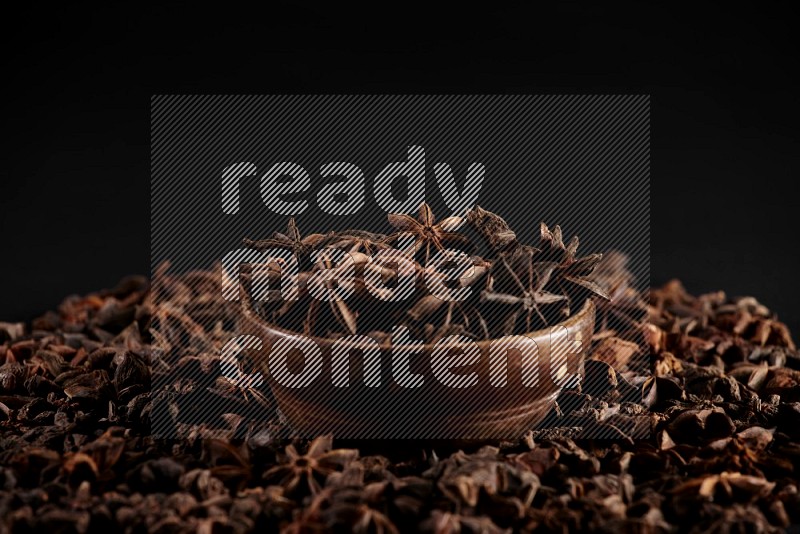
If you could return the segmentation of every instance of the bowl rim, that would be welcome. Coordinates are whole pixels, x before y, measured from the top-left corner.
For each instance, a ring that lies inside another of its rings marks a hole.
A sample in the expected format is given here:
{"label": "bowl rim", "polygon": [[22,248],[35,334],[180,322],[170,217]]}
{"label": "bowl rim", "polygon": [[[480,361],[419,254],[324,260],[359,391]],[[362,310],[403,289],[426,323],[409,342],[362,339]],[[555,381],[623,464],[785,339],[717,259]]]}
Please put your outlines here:
{"label": "bowl rim", "polygon": [[[251,307],[252,302],[250,296],[245,296],[242,300],[241,307],[244,318],[259,328],[273,333],[275,337],[300,337],[312,341],[321,347],[332,345],[338,341],[346,341],[347,347],[358,348],[359,346],[356,341],[347,341],[347,337],[337,339],[314,336],[288,330],[267,321],[258,315]],[[536,339],[540,339],[550,334],[554,328],[563,327],[567,329],[581,324],[586,321],[594,322],[596,307],[594,299],[588,297],[579,311],[560,322],[544,328],[529,332],[515,335]],[[505,337],[480,340],[468,340],[483,350],[488,350],[492,342],[502,339]],[[394,345],[371,338],[378,342],[381,349],[402,349],[408,345]],[[433,350],[435,343],[423,343],[422,350]],[[452,345],[453,349],[461,346],[461,343]],[[355,334],[359,336],[370,337],[365,334]],[[419,346],[415,345],[414,349],[419,350]]]}

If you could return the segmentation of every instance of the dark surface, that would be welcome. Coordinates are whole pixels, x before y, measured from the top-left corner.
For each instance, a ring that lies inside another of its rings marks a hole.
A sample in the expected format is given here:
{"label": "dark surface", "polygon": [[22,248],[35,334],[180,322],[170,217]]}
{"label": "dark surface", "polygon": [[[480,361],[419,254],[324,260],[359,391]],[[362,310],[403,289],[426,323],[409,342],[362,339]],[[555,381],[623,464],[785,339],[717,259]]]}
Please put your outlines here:
{"label": "dark surface", "polygon": [[642,10],[632,5],[613,10],[585,9],[569,3],[557,13],[495,7],[486,12],[403,6],[386,12],[332,6],[324,9],[281,7],[262,15],[233,11],[199,14],[190,5],[119,13],[58,8],[44,19],[38,11],[17,16],[6,35],[6,84],[11,93],[3,119],[12,139],[6,142],[0,205],[3,241],[0,319],[27,319],[53,306],[66,294],[111,286],[124,274],[148,271],[149,96],[158,93],[327,93],[331,92],[498,93],[648,93],[652,95],[652,281],[657,284],[679,276],[693,293],[721,289],[733,294],[755,294],[796,330],[800,329],[795,257],[796,207],[790,180],[799,174],[797,81],[791,77],[796,63],[792,35],[795,22],[788,12]]}

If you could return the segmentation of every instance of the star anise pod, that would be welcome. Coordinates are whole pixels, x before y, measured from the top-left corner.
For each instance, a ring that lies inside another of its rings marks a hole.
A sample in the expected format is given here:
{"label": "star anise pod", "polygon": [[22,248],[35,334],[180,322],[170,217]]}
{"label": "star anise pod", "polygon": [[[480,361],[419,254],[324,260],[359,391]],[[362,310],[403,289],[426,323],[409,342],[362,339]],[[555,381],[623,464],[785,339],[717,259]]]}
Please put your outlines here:
{"label": "star anise pod", "polygon": [[[391,287],[397,283],[398,271],[396,267],[371,262],[368,256],[360,252],[344,253],[325,248],[320,254],[319,260],[312,270],[300,274],[301,294],[307,294],[307,279],[317,271],[323,269],[329,271],[325,284],[328,289],[334,290],[339,280],[348,279],[355,271],[355,276],[352,281],[352,292],[327,301],[327,305],[321,300],[313,299],[309,302],[303,326],[304,333],[308,335],[335,336],[365,332],[376,329],[383,329],[387,321],[397,313],[397,308],[404,306],[403,302],[387,303],[391,296]],[[385,286],[368,288],[364,279],[369,276],[378,277]],[[337,265],[333,267],[333,257],[340,257]],[[421,286],[421,281],[418,277],[414,284]],[[422,269],[415,264],[417,271]]]}
{"label": "star anise pod", "polygon": [[386,238],[385,243],[394,243],[405,233],[409,233],[413,236],[415,241],[411,251],[414,255],[421,254],[419,261],[424,265],[427,264],[431,256],[431,249],[442,250],[448,245],[453,245],[465,247],[470,246],[470,241],[464,236],[452,231],[461,224],[463,218],[455,216],[448,217],[437,223],[434,215],[429,205],[424,202],[420,205],[418,219],[406,214],[388,214],[388,221],[398,231]]}
{"label": "star anise pod", "polygon": [[[581,258],[576,257],[579,240],[574,236],[568,244],[564,244],[561,228],[557,225],[552,231],[542,222],[540,226],[541,249],[520,243],[515,233],[501,217],[477,206],[467,213],[467,221],[482,235],[497,258],[493,263],[489,287],[481,295],[483,302],[511,304],[517,307],[506,319],[500,327],[501,333],[512,334],[519,317],[525,312],[527,329],[532,326],[532,317],[537,316],[543,327],[570,314],[569,306],[578,288],[608,300],[605,290],[589,276],[602,257],[599,253]],[[558,313],[549,315],[542,311],[543,305],[559,304]]]}
{"label": "star anise pod", "polygon": [[[360,478],[356,476],[352,481],[356,484],[342,484],[343,480],[337,480],[332,486],[333,474],[324,489],[315,495],[307,507],[283,532],[340,532],[397,534],[399,530],[385,513],[372,506],[377,505],[380,509],[385,508],[379,500],[374,502],[370,497],[373,492],[363,486],[363,469]],[[333,473],[348,478],[347,472],[354,466],[358,466],[358,462],[353,462],[343,473]]]}
{"label": "star anise pod", "polygon": [[327,476],[333,472],[341,470],[358,457],[359,453],[357,449],[340,449],[332,450],[332,436],[321,436],[312,441],[305,454],[300,454],[292,443],[286,447],[284,455],[280,458],[281,463],[265,472],[263,476],[266,483],[277,484],[284,488],[286,495],[318,494],[321,490]]}
{"label": "star anise pod", "polygon": [[[516,271],[505,257],[501,257],[498,263],[515,284],[518,294],[512,293],[497,292],[490,289],[484,290],[481,294],[481,301],[491,303],[506,304],[514,306],[514,310],[502,324],[502,335],[513,334],[520,315],[525,314],[525,332],[530,332],[533,325],[532,320],[534,312],[545,327],[549,322],[542,311],[541,306],[558,303],[568,304],[568,296],[555,294],[544,289],[549,282],[557,265],[553,262],[534,262],[532,257],[533,253],[530,249],[524,252],[529,254],[525,276],[525,281],[521,280]],[[569,311],[566,305],[563,309]]]}
{"label": "star anise pod", "polygon": [[287,223],[287,233],[274,232],[270,238],[259,240],[244,239],[243,244],[247,247],[262,251],[274,248],[288,250],[297,256],[299,260],[304,260],[308,255],[326,236],[323,234],[309,234],[308,236],[302,237],[295,220],[292,216]]}
{"label": "star anise pod", "polygon": [[796,348],[789,331],[785,324],[771,317],[762,317],[751,313],[746,309],[742,309],[739,313],[738,320],[733,328],[733,332],[746,338],[753,342],[757,343],[762,347],[769,344],[773,344],[793,350]]}
{"label": "star anise pod", "polygon": [[552,232],[545,223],[540,222],[540,239],[542,243],[542,251],[549,261],[556,261],[559,272],[557,278],[575,284],[604,299],[609,301],[609,296],[603,287],[591,278],[589,276],[602,258],[602,254],[593,254],[580,258],[576,257],[579,240],[577,236],[573,236],[568,245],[564,243],[560,226],[556,225]]}
{"label": "star anise pod", "polygon": [[506,253],[511,251],[520,246],[520,244],[517,240],[516,233],[511,229],[503,218],[476,205],[476,206],[467,212],[466,221],[484,238],[491,249],[496,253]]}

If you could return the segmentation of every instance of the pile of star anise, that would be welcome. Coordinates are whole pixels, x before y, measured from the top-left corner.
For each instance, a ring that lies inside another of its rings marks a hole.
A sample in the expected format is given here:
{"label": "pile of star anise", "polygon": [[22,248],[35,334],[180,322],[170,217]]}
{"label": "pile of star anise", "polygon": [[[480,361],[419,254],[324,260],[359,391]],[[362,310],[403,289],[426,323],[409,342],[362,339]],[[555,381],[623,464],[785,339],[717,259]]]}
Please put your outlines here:
{"label": "pile of star anise", "polygon": [[[236,388],[220,371],[220,347],[235,330],[231,323],[237,306],[221,297],[220,271],[160,275],[162,305],[154,307],[146,279],[130,278],[112,290],[70,299],[31,323],[0,323],[0,532],[406,532],[707,532],[782,532],[800,523],[800,355],[784,324],[753,298],[732,299],[721,293],[692,297],[677,281],[649,292],[648,320],[637,327],[647,340],[643,348],[608,328],[622,308],[601,308],[600,330],[592,343],[585,370],[593,387],[563,392],[548,427],[539,427],[511,442],[463,443],[404,441],[338,441],[326,435],[312,440],[289,438],[267,390]],[[166,403],[176,439],[152,438],[154,402]],[[612,288],[617,300],[635,308],[636,294],[623,284]],[[580,429],[599,424],[611,439],[586,439]],[[652,377],[637,381],[641,360],[656,362]],[[618,269],[622,259],[605,257],[598,274]]]}
{"label": "pile of star anise", "polygon": [[[301,271],[299,278],[299,300],[283,299],[279,291],[273,290],[266,302],[253,302],[256,309],[265,319],[289,330],[315,336],[333,338],[356,333],[385,338],[393,327],[406,326],[417,339],[433,342],[447,335],[462,335],[475,339],[489,339],[511,334],[526,333],[558,323],[580,308],[589,296],[609,300],[609,284],[605,287],[590,275],[603,257],[599,254],[577,257],[578,237],[565,243],[559,225],[551,229],[541,222],[537,246],[523,244],[502,218],[479,207],[470,210],[465,218],[453,216],[437,222],[429,206],[423,202],[416,218],[403,214],[390,214],[387,219],[396,232],[386,235],[354,230],[301,236],[294,219],[290,219],[286,233],[275,232],[270,238],[256,241],[245,239],[245,245],[256,250],[279,249],[291,251],[297,257]],[[400,301],[376,298],[365,286],[363,279],[373,273],[390,290],[398,285],[399,267],[371,261],[371,254],[388,250],[403,252],[413,265],[416,275],[412,294]],[[431,293],[423,275],[435,265],[447,267],[447,255],[436,256],[443,251],[456,251],[469,256],[471,267],[448,280],[450,289],[470,288],[469,298],[450,302]],[[354,268],[356,280],[354,293],[346,299],[322,302],[312,297],[305,284],[312,272],[337,268]],[[279,270],[267,265],[251,265],[243,280],[246,289],[250,290],[256,273],[267,271],[272,288],[278,287]],[[320,251],[339,250],[350,254],[339,265]]]}

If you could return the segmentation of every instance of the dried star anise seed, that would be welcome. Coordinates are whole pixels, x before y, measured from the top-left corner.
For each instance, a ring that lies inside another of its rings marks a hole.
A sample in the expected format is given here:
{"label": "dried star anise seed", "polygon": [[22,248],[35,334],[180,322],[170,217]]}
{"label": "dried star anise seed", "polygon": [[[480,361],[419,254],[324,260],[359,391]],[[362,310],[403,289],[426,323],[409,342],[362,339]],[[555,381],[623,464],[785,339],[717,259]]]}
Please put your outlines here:
{"label": "dried star anise seed", "polygon": [[276,483],[283,487],[287,495],[300,494],[316,494],[320,492],[326,477],[335,471],[341,470],[358,457],[358,451],[353,449],[340,449],[332,450],[332,436],[322,436],[312,441],[305,454],[300,454],[292,444],[287,446],[280,463],[265,472],[262,479],[268,483]]}
{"label": "dried star anise seed", "polygon": [[455,216],[449,217],[437,223],[430,206],[423,202],[419,209],[418,219],[406,214],[389,214],[389,223],[398,231],[386,238],[385,242],[390,244],[397,242],[404,233],[410,234],[415,240],[410,251],[414,255],[421,254],[420,261],[425,266],[432,256],[431,252],[444,250],[449,244],[459,247],[466,247],[471,244],[466,237],[453,231],[461,224],[463,218]]}

